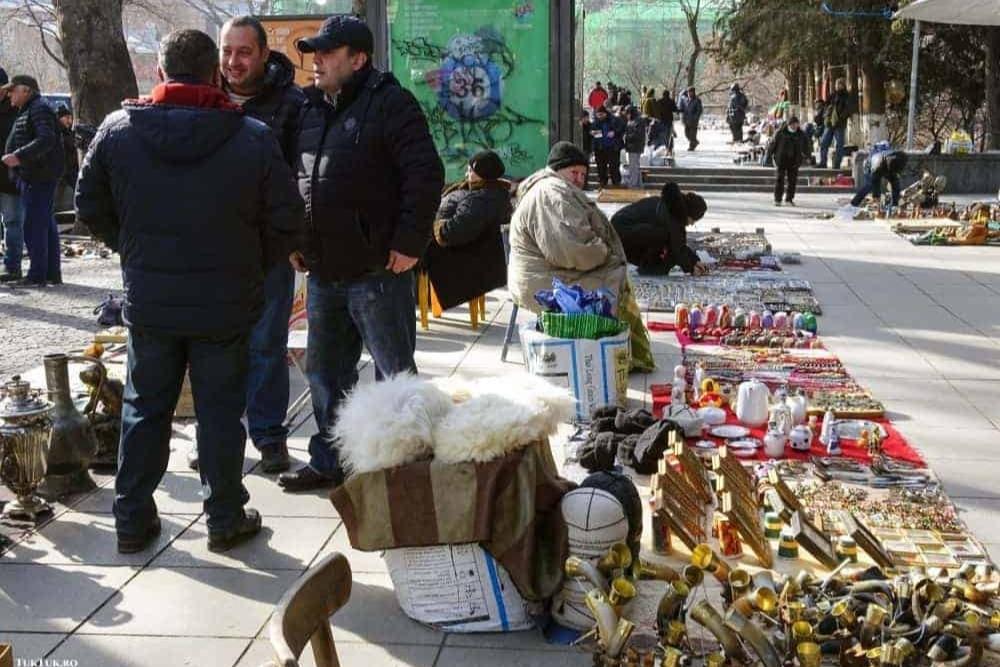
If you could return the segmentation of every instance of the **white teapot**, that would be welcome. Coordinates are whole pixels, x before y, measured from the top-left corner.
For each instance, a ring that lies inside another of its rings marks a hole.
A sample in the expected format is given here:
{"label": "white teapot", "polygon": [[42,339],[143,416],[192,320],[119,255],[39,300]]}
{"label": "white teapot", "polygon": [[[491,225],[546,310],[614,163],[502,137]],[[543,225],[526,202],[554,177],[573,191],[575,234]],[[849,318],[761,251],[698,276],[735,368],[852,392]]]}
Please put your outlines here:
{"label": "white teapot", "polygon": [[811,450],[811,445],[813,438],[813,433],[810,427],[805,424],[801,424],[794,427],[790,434],[790,444],[792,449],[797,451],[808,452]]}
{"label": "white teapot", "polygon": [[739,385],[735,409],[735,413],[739,421],[744,425],[753,427],[762,426],[768,422],[770,393],[766,385],[758,380],[752,379]]}
{"label": "white teapot", "polygon": [[805,393],[800,389],[796,394],[790,395],[785,399],[785,403],[789,408],[791,413],[793,424],[804,424],[808,418],[808,402]]}

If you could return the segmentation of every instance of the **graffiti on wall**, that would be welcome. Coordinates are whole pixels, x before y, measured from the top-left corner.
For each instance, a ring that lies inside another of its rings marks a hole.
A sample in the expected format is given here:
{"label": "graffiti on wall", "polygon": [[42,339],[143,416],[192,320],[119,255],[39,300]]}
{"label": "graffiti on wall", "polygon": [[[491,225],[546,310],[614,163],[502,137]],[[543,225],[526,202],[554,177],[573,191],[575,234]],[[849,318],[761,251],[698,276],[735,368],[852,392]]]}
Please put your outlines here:
{"label": "graffiti on wall", "polygon": [[[540,152],[547,151],[547,70],[547,52],[542,67],[518,69],[526,53],[516,52],[498,26],[479,24],[467,29],[413,31],[408,35],[397,28],[392,39],[393,69],[402,80],[409,74],[409,83],[423,106],[440,153],[451,177],[460,176],[469,158],[482,149],[493,149],[501,155],[513,175],[523,176],[539,167]],[[507,5],[504,10],[512,26],[532,28],[525,22],[534,15],[533,5]],[[543,89],[546,93],[529,95],[530,86]],[[514,33],[514,38],[523,43],[526,35]]]}

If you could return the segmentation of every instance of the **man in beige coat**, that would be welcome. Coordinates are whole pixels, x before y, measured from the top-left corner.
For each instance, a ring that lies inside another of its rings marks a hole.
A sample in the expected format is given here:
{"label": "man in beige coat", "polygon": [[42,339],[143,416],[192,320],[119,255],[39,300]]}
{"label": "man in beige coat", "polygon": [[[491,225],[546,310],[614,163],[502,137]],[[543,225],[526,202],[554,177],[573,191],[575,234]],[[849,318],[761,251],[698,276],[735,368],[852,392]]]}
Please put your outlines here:
{"label": "man in beige coat", "polygon": [[534,297],[537,290],[551,290],[554,277],[569,285],[577,284],[588,290],[606,289],[613,295],[618,306],[618,317],[630,324],[634,370],[652,370],[653,363],[648,336],[627,282],[627,260],[620,238],[608,219],[582,190],[586,181],[588,162],[586,155],[571,142],[558,142],[551,148],[546,167],[529,176],[519,185],[517,204],[510,224],[510,254],[508,270],[508,287],[517,305],[537,313],[542,309]]}

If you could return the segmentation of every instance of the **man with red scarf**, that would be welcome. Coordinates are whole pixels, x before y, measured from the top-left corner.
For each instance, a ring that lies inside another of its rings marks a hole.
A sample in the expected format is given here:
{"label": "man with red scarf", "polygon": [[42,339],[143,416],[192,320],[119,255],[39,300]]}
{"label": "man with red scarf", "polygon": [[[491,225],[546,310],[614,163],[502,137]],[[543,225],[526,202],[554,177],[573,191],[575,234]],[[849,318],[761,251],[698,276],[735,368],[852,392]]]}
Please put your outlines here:
{"label": "man with red scarf", "polygon": [[246,432],[240,420],[246,407],[249,334],[263,307],[263,281],[272,258],[286,257],[301,246],[303,207],[290,169],[271,130],[263,123],[247,118],[220,88],[217,47],[211,38],[197,30],[182,30],[170,34],[160,44],[158,74],[162,82],[148,98],[129,101],[104,120],[84,160],[76,192],[77,215],[92,232],[121,256],[125,294],[123,316],[129,328],[128,361],[114,510],[120,553],[138,552],[154,543],[161,529],[153,494],[168,465],[171,421],[187,368],[199,423],[200,470],[211,551],[224,551],[260,532],[261,518],[255,510],[243,507],[250,497],[241,481]]}

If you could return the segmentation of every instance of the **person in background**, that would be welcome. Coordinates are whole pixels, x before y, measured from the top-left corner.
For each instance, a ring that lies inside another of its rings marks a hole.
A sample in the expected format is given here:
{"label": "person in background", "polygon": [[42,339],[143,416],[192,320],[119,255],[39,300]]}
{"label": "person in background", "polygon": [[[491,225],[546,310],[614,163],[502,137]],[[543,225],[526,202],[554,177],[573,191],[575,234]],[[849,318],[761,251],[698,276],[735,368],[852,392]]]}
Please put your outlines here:
{"label": "person in background", "polygon": [[678,112],[677,104],[669,90],[664,89],[657,106],[657,112],[660,120],[666,130],[666,145],[670,154],[673,155],[675,134],[674,125],[675,114]]}
{"label": "person in background", "polygon": [[445,188],[434,225],[434,241],[430,244],[423,259],[432,285],[443,309],[449,309],[505,285],[507,278],[506,258],[501,231],[502,226],[509,224],[512,211],[510,181],[504,179],[505,166],[498,154],[488,149],[478,153],[470,159],[464,180]]}
{"label": "person in background", "polygon": [[663,187],[659,197],[647,197],[623,207],[611,217],[611,222],[621,240],[629,263],[636,265],[641,275],[665,275],[675,266],[679,266],[686,274],[701,275],[707,273],[707,267],[699,261],[698,256],[686,243],[686,227],[701,219],[707,211],[707,205],[702,197],[693,192],[682,192],[674,182],[668,181]]}
{"label": "person in background", "polygon": [[787,120],[790,108],[790,103],[788,99],[788,93],[787,89],[782,89],[779,93],[778,99],[771,109],[770,114],[771,118],[776,121],[783,122]]}
{"label": "person in background", "polygon": [[546,166],[525,179],[518,187],[516,207],[511,221],[508,287],[515,302],[522,308],[538,313],[542,308],[535,298],[536,291],[552,289],[554,277],[569,285],[578,285],[587,290],[607,289],[616,305],[616,315],[630,326],[633,370],[649,371],[655,367],[646,330],[627,279],[627,262],[624,248],[614,228],[595,203],[589,200],[582,188],[587,176],[587,162],[582,150],[568,142],[557,142],[550,151]]}
{"label": "person in background", "polygon": [[628,108],[627,115],[627,123],[624,136],[624,144],[628,159],[627,187],[637,189],[642,187],[641,167],[641,157],[646,141],[646,119],[641,116],[635,106]]}
{"label": "person in background", "polygon": [[743,126],[746,120],[746,113],[749,105],[749,101],[741,89],[738,83],[733,83],[730,89],[730,95],[727,110],[727,122],[730,128],[733,143],[738,143],[743,141]]}
{"label": "person in background", "polygon": [[[288,325],[293,303],[294,271],[284,255],[269,259],[270,268],[264,280],[264,308],[250,335],[249,347],[250,353],[247,398],[247,423],[251,441],[261,454],[261,471],[271,474],[287,470],[290,465],[287,443],[288,428],[284,425],[290,394],[287,354]],[[240,107],[246,115],[268,125],[277,139],[285,161],[292,165],[299,113],[306,97],[294,82],[295,67],[284,54],[269,49],[266,32],[259,20],[249,16],[239,16],[226,21],[220,33],[219,55],[223,89],[233,103]],[[194,470],[199,466],[196,444],[189,452],[188,463]]]}
{"label": "person in background", "polygon": [[836,146],[834,160],[831,168],[840,170],[844,155],[844,146],[846,139],[846,127],[851,114],[851,101],[845,79],[840,78],[835,81],[835,91],[832,97],[825,106],[824,117],[825,128],[820,143],[819,168],[827,168],[827,157],[830,146],[835,140]]}
{"label": "person in background", "polygon": [[808,139],[800,126],[800,120],[793,115],[775,134],[769,146],[768,151],[775,167],[776,173],[774,196],[775,206],[781,206],[783,196],[786,203],[793,207],[796,190],[799,169],[811,151]]}
{"label": "person in background", "polygon": [[578,121],[581,128],[582,142],[582,147],[589,160],[593,151],[593,146],[592,123],[590,114],[585,110],[581,110]]}
{"label": "person in background", "polygon": [[695,151],[699,143],[697,136],[700,119],[703,112],[703,105],[701,100],[697,95],[695,88],[693,86],[684,91],[678,103],[678,109],[681,115],[685,130],[685,135],[689,142],[688,151]]}
{"label": "person in background", "polygon": [[163,38],[158,50],[159,83],[148,98],[126,101],[122,109],[106,116],[83,161],[76,196],[77,219],[120,256],[125,290],[124,319],[129,329],[127,367],[114,506],[119,553],[142,552],[156,540],[162,527],[153,495],[169,464],[171,422],[185,375],[189,374],[200,436],[200,475],[210,551],[223,552],[251,538],[261,530],[261,515],[245,506],[250,496],[242,482],[246,432],[241,422],[246,406],[250,335],[264,305],[263,286],[270,261],[282,261],[302,244],[303,208],[291,171],[270,128],[244,114],[220,88],[219,51],[210,36],[196,30],[178,30]]}
{"label": "person in background", "polygon": [[595,161],[597,167],[599,184],[602,189],[607,187],[609,180],[615,186],[619,186],[621,182],[620,161],[620,152],[622,145],[622,140],[619,134],[619,126],[605,107],[599,107],[596,111],[592,131]]}
{"label": "person in background", "polygon": [[[61,252],[53,208],[56,189],[64,168],[62,143],[59,138],[58,123],[54,112],[40,95],[37,81],[32,76],[16,75],[6,84],[11,103],[19,111],[5,145],[4,164],[13,170],[20,194],[24,237],[30,260],[29,270],[21,285],[43,287],[47,284],[57,285],[62,283],[61,264]],[[7,272],[16,268],[12,264]]]}
{"label": "person in background", "polygon": [[641,112],[643,116],[650,120],[655,119],[659,116],[657,108],[658,102],[655,93],[655,89],[649,88],[646,92],[641,104]]}
{"label": "person in background", "polygon": [[864,165],[864,182],[855,194],[851,202],[852,206],[858,207],[869,194],[873,194],[876,201],[881,200],[882,186],[882,179],[889,180],[891,190],[892,206],[895,207],[899,205],[901,190],[900,175],[907,164],[907,157],[905,152],[893,149],[888,142],[881,142],[874,146],[871,153],[866,159]]}
{"label": "person in background", "polygon": [[299,121],[295,162],[300,193],[306,203],[307,240],[303,251],[290,256],[296,270],[308,273],[307,294],[308,334],[306,365],[317,429],[309,443],[310,463],[278,477],[278,483],[287,493],[338,485],[345,479],[334,430],[340,403],[359,380],[358,367],[364,346],[372,356],[376,380],[417,371],[415,359],[416,332],[414,268],[430,241],[444,183],[444,168],[434,144],[426,117],[413,93],[403,88],[393,75],[373,68],[374,35],[365,23],[353,16],[335,15],[326,19],[315,36],[295,42],[300,53],[312,53],[315,85],[305,88],[306,99]]}
{"label": "person in background", "polygon": [[[2,224],[5,253],[3,260],[4,271],[0,276],[0,284],[22,280],[23,232],[23,223],[17,185],[12,176],[12,171],[3,165],[0,169],[0,224]],[[0,67],[0,145],[5,145],[13,127],[18,111],[10,102],[6,73]]]}
{"label": "person in background", "polygon": [[597,81],[588,95],[588,106],[593,110],[594,110],[605,105],[609,97],[609,93],[602,85],[600,81]]}
{"label": "person in background", "polygon": [[[61,186],[67,188],[70,192],[74,191],[78,175],[79,165],[78,155],[73,127],[74,121],[72,112],[64,105],[60,105],[56,113],[59,124],[59,130],[64,159],[65,168],[61,181]],[[55,201],[62,201],[61,195]]]}
{"label": "person in background", "polygon": [[632,94],[630,90],[626,89],[620,93],[617,101],[617,105],[621,107],[626,108],[632,105]]}

